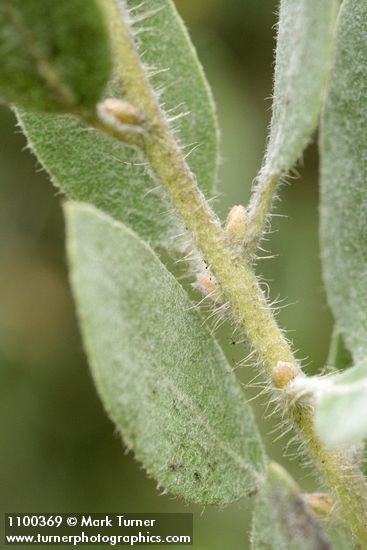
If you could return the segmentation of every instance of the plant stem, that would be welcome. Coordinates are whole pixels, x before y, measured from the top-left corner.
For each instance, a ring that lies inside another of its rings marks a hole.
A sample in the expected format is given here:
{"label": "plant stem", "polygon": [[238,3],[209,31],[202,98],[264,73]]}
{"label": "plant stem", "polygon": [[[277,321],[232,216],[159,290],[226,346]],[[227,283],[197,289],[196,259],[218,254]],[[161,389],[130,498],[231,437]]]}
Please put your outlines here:
{"label": "plant stem", "polygon": [[113,34],[117,56],[118,72],[125,96],[130,103],[137,107],[149,123],[150,130],[145,133],[145,152],[158,178],[165,186],[173,202],[193,236],[202,253],[204,261],[211,267],[226,297],[231,304],[234,318],[245,330],[251,343],[256,350],[266,370],[270,374],[279,361],[295,363],[292,353],[288,344],[275,321],[255,276],[247,263],[238,255],[232,249],[218,219],[201,193],[181,151],[171,133],[164,114],[159,105],[158,100],[150,85],[144,68],[140,60],[128,27],[124,23],[127,15],[116,13],[116,5],[109,0],[105,0],[105,4],[111,11],[109,19],[113,26]]}
{"label": "plant stem", "polygon": [[331,339],[331,343],[327,360],[327,366],[336,370],[341,370],[352,365],[353,361],[350,353],[345,346],[342,335],[339,332],[336,327],[334,327]]}
{"label": "plant stem", "polygon": [[144,149],[144,141],[143,134],[139,132],[122,128],[109,123],[96,113],[86,112],[88,111],[75,110],[74,114],[80,118],[83,122],[105,134],[112,138],[122,141],[126,144]]}
{"label": "plant stem", "polygon": [[279,178],[279,176],[275,174],[271,174],[261,170],[258,176],[256,185],[253,190],[248,209],[249,214],[248,225],[248,233],[245,240],[245,252],[250,256],[254,252],[257,247],[266,227],[266,223],[270,215],[270,211]]}
{"label": "plant stem", "polygon": [[[120,13],[116,3],[110,0],[102,0],[111,25],[119,79],[126,99],[142,113],[148,123],[144,147],[145,153],[157,177],[163,184],[201,251],[203,258],[214,274],[223,294],[228,301],[233,321],[244,330],[250,344],[255,351],[267,376],[277,385],[276,373],[280,365],[289,365],[294,376],[304,376],[293,355],[291,348],[277,324],[256,278],[249,264],[234,251],[218,219],[204,198],[170,130],[156,95],[151,87],[135,46],[128,24],[128,19],[122,8]],[[326,482],[334,493],[340,507],[342,516],[360,544],[367,548],[367,512],[365,504],[367,497],[367,489],[362,475],[346,455],[329,451],[319,442],[314,432],[312,414],[309,408],[298,404],[289,404],[285,397],[282,403],[293,425]],[[286,393],[276,390],[276,395],[280,393],[286,397]],[[278,384],[279,389],[283,388],[285,384]]]}

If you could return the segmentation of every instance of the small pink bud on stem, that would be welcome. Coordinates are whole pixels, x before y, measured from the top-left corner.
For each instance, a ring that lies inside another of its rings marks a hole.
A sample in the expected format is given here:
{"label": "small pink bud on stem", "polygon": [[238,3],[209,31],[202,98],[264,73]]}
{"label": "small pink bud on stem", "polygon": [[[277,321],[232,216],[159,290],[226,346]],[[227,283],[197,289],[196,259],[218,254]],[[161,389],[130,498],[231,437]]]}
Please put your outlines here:
{"label": "small pink bud on stem", "polygon": [[143,121],[141,116],[136,107],[127,102],[114,98],[108,98],[98,105],[98,109],[101,116],[111,123],[118,123],[120,124],[140,127]]}
{"label": "small pink bud on stem", "polygon": [[230,241],[236,246],[241,246],[244,242],[247,230],[247,211],[245,207],[241,205],[236,205],[231,208],[228,215],[225,227],[225,231]]}
{"label": "small pink bud on stem", "polygon": [[322,517],[326,517],[331,512],[333,505],[333,500],[331,495],[323,493],[312,493],[310,494],[303,494],[302,497],[306,503],[314,512],[317,516]]}
{"label": "small pink bud on stem", "polygon": [[272,377],[274,384],[277,388],[281,389],[288,385],[295,377],[297,374],[297,370],[295,366],[291,363],[287,362],[279,361],[275,367],[272,372]]}
{"label": "small pink bud on stem", "polygon": [[196,282],[192,286],[201,292],[204,296],[208,296],[212,301],[217,302],[221,301],[222,295],[214,276],[210,274],[206,273],[199,273],[196,277]]}

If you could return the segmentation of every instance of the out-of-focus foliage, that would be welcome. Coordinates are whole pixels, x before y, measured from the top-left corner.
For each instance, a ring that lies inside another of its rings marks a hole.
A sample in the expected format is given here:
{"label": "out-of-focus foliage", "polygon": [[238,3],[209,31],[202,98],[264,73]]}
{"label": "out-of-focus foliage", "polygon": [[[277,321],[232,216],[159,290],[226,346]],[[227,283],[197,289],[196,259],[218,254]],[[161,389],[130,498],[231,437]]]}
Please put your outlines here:
{"label": "out-of-focus foliage", "polygon": [[93,108],[102,94],[109,79],[112,66],[112,58],[107,25],[97,0],[65,0],[58,2],[51,0],[2,0],[0,7],[0,99],[37,111],[70,112],[81,109]]}
{"label": "out-of-focus foliage", "polygon": [[330,550],[331,546],[323,534],[322,530],[316,519],[305,503],[297,486],[291,477],[278,464],[270,463],[266,481],[259,493],[256,500],[251,536],[251,550],[301,550]]}

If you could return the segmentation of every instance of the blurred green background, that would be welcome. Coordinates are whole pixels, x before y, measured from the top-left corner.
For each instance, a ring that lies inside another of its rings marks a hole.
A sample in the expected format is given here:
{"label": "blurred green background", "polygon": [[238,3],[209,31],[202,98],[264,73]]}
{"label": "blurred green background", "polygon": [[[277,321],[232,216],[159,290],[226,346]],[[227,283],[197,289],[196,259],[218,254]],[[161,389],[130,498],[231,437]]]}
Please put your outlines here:
{"label": "blurred green background", "polygon": [[[223,510],[188,505],[167,496],[159,496],[155,482],[149,479],[131,454],[127,455],[95,392],[82,349],[68,284],[64,248],[63,222],[60,206],[62,198],[28,151],[11,112],[2,106],[0,110],[0,429],[1,444],[0,475],[2,511],[66,512],[89,511],[114,512],[193,511],[194,517],[195,549],[247,549],[252,500],[238,502]],[[218,209],[223,218],[231,205],[247,201],[252,181],[261,163],[270,116],[274,43],[277,1],[177,0],[177,5],[189,29],[207,73],[217,104],[221,130],[222,156]],[[317,232],[318,218],[317,150],[314,144],[309,147],[299,168],[300,176],[281,190],[281,201],[277,204],[272,233],[267,246],[277,257],[259,262],[258,270],[271,285],[271,298],[283,298],[285,307],[279,311],[279,323],[285,328],[309,373],[322,367],[326,359],[331,323],[321,280]],[[274,441],[272,420],[265,419],[261,398],[255,401],[257,415],[270,456],[279,460],[288,440]],[[246,355],[244,344],[232,345],[231,330],[223,328],[220,337],[232,364]],[[315,481],[307,469],[300,469],[296,459],[283,459],[305,489],[315,487]],[[255,374],[248,367],[236,370],[250,398],[260,391],[246,385]]]}

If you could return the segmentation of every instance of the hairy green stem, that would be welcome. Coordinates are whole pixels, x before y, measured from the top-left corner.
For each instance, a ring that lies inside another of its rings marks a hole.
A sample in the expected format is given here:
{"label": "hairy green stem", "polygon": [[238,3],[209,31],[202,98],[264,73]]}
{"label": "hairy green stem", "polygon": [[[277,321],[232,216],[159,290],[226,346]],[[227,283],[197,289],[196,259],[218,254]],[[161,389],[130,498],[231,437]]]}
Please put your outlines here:
{"label": "hairy green stem", "polygon": [[79,117],[83,122],[96,129],[112,138],[122,141],[128,145],[134,146],[143,149],[144,147],[144,140],[143,133],[132,130],[129,131],[128,127],[124,128],[116,124],[109,123],[96,113],[77,110],[79,111],[75,111],[75,115]]}
{"label": "hairy green stem", "polygon": [[[140,59],[129,28],[127,14],[119,10],[114,0],[102,0],[111,25],[119,79],[126,99],[142,113],[148,123],[144,147],[145,153],[157,177],[163,184],[201,251],[203,258],[214,274],[229,305],[234,322],[242,328],[268,376],[280,390],[289,382],[289,377],[277,376],[284,365],[292,376],[303,376],[288,343],[276,322],[250,265],[234,251],[218,219],[201,193],[180,149],[171,133],[164,114],[159,105],[158,98],[151,87],[144,67]],[[325,481],[333,492],[340,507],[342,517],[350,528],[359,544],[367,548],[367,513],[366,506],[367,488],[361,473],[345,455],[330,451],[321,444],[314,433],[312,413],[309,408],[298,404],[288,404],[288,400],[284,398],[283,403],[296,430]]]}
{"label": "hairy green stem", "polygon": [[257,247],[260,241],[262,236],[266,229],[266,225],[274,198],[279,177],[278,175],[266,173],[262,170],[257,179],[248,208],[249,217],[248,222],[248,232],[245,241],[245,250],[248,255],[251,255]]}

